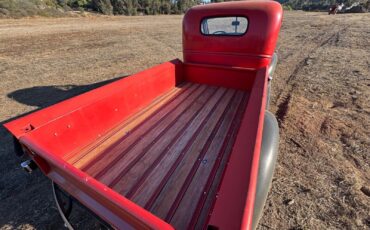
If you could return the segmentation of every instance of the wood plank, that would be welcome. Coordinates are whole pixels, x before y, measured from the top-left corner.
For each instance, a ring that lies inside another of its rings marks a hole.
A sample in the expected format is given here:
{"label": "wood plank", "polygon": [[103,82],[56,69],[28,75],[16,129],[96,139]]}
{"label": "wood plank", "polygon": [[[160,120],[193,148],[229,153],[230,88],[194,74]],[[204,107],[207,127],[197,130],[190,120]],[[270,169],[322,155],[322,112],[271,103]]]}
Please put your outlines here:
{"label": "wood plank", "polygon": [[[145,170],[153,168],[153,164],[160,155],[164,155],[168,149],[176,143],[182,142],[184,138],[180,138],[187,129],[191,133],[195,131],[188,128],[194,128],[194,124],[200,126],[203,121],[216,105],[219,100],[225,95],[226,91],[225,89],[218,89],[216,93],[209,98],[201,102],[203,103],[195,103],[186,111],[181,116],[176,122],[169,126],[169,130],[165,133],[154,140],[155,144],[149,146],[137,155],[146,154],[134,164],[113,188],[122,194],[126,194],[135,184],[145,172]],[[166,174],[162,166],[159,170],[160,175]],[[187,131],[187,136],[190,140],[191,137]],[[153,180],[151,184],[155,184]]]}
{"label": "wood plank", "polygon": [[[181,191],[184,183],[186,183],[188,179],[192,180],[188,176],[191,171],[193,167],[199,160],[199,156],[207,150],[213,139],[223,118],[222,117],[225,110],[230,110],[226,108],[230,101],[229,98],[224,105],[220,109],[217,113],[214,113],[215,118],[212,123],[212,126],[208,127],[204,131],[193,143],[184,155],[182,160],[178,166],[159,193],[156,194],[157,198],[151,197],[150,201],[145,207],[149,209],[154,213],[160,217],[165,218],[170,210],[178,195]],[[151,206],[150,202],[154,203],[152,207]]]}
{"label": "wood plank", "polygon": [[[175,140],[175,141],[171,146],[167,146],[162,154],[162,156],[154,167],[148,173],[144,172],[144,174],[149,174],[141,179],[142,183],[136,187],[136,191],[132,191],[127,197],[130,198],[140,205],[144,205],[160,185],[167,175],[175,165],[177,158],[181,157],[185,152],[187,147],[191,145],[204,128],[209,128],[213,121],[218,119],[214,115],[220,112],[217,110],[223,109],[223,105],[233,96],[233,91],[225,91],[221,96],[214,96],[202,109],[198,116],[194,118],[190,124],[186,126],[182,136]],[[132,178],[129,175],[128,178]]]}
{"label": "wood plank", "polygon": [[[137,153],[142,152],[148,147],[146,146],[152,145],[154,140],[157,136],[161,136],[172,126],[178,124],[177,119],[182,115],[189,116],[197,111],[195,110],[201,107],[212,96],[215,91],[215,87],[207,87],[201,86],[202,90],[197,94],[191,94],[188,100],[186,100],[182,103],[178,104],[177,109],[173,111],[164,119],[157,123],[145,122],[143,126],[147,125],[150,126],[149,130],[144,135],[134,136],[132,139],[134,140],[132,144],[128,147],[126,143],[128,139],[125,140],[121,146],[116,152],[121,153],[119,159],[115,159],[114,162],[106,167],[107,170],[103,172],[101,171],[96,177],[102,182],[107,185],[110,185],[121,172],[128,166],[137,159]],[[187,109],[193,106],[193,110],[189,110]]]}
{"label": "wood plank", "polygon": [[82,168],[98,155],[104,151],[108,148],[115,142],[122,138],[140,123],[142,122],[150,116],[155,112],[162,106],[167,103],[175,97],[182,93],[186,90],[190,88],[191,84],[187,83],[177,87],[175,87],[165,94],[157,98],[149,105],[113,129],[107,134],[102,137],[101,138],[85,148],[79,151],[79,153],[72,156],[67,161],[73,165],[78,168]]}
{"label": "wood plank", "polygon": [[235,120],[239,106],[242,104],[243,94],[242,92],[238,92],[237,98],[231,102],[229,109],[218,130],[216,135],[213,139],[211,144],[204,156],[197,165],[199,166],[194,165],[196,172],[188,175],[190,183],[183,185],[182,193],[179,193],[176,200],[173,204],[166,218],[175,228],[182,229],[187,229],[199,202],[199,200],[207,195],[209,188],[205,188],[213,183],[212,182],[217,171],[216,164],[225,153],[231,136],[233,131],[236,127],[233,127],[233,121]]}
{"label": "wood plank", "polygon": [[98,178],[104,174],[109,170],[111,164],[115,163],[123,157],[126,150],[133,147],[148,133],[152,131],[162,131],[155,127],[166,123],[176,118],[178,113],[182,113],[184,109],[178,105],[183,104],[190,104],[194,98],[198,97],[207,87],[197,85],[193,85],[190,90],[179,96],[173,101],[167,105],[156,114],[147,121],[141,124],[140,127],[127,135],[122,139],[116,142],[116,144],[112,145],[105,151],[101,153],[102,158],[95,162],[88,167],[82,168],[90,175]]}
{"label": "wood plank", "polygon": [[113,129],[106,135],[86,148],[79,154],[72,157],[68,160],[78,167],[124,196],[180,229],[199,228],[203,227],[211,210],[221,178],[234,142],[237,131],[248,100],[248,94],[243,91],[212,86],[187,83],[173,90],[158,98],[147,107],[135,114],[124,122]]}
{"label": "wood plank", "polygon": [[230,128],[234,131],[233,132],[226,148],[225,154],[222,158],[217,170],[217,172],[213,181],[211,187],[207,193],[205,199],[203,198],[198,202],[197,207],[194,213],[191,221],[187,229],[203,229],[210,214],[213,206],[222,177],[224,171],[230,156],[239,128],[240,123],[242,119],[248,100],[249,95],[245,92],[242,103],[238,110],[239,110],[237,116],[233,122],[235,121],[234,128]]}

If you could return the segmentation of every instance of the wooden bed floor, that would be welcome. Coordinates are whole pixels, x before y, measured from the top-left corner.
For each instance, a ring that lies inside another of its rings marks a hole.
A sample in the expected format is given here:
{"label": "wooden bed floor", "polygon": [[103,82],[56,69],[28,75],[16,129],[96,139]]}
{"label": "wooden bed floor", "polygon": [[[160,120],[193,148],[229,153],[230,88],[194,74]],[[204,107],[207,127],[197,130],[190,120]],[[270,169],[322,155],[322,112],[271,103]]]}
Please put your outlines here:
{"label": "wooden bed floor", "polygon": [[187,83],[173,89],[136,114],[102,138],[68,160],[72,164],[136,203],[168,222],[178,229],[185,229],[203,225],[212,206],[218,185],[233,145],[238,128],[248,100],[248,92],[205,85]]}

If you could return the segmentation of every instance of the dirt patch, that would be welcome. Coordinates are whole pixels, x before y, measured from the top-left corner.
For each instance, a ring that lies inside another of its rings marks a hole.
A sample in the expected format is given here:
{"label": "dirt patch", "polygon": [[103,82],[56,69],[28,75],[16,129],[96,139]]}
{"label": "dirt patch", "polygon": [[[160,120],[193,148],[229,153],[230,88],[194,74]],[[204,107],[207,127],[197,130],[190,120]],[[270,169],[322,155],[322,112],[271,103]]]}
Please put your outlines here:
{"label": "dirt patch", "polygon": [[[334,228],[365,229],[369,227],[369,200],[363,187],[370,183],[369,157],[370,137],[369,101],[363,100],[370,96],[369,85],[370,55],[365,51],[370,44],[370,40],[364,40],[361,34],[370,31],[370,27],[360,22],[354,22],[354,15],[331,18],[318,14],[310,14],[310,22],[304,21],[304,17],[297,19],[295,15],[286,14],[278,51],[289,54],[281,59],[274,82],[275,103],[271,107],[279,119],[281,130],[281,137],[279,161],[268,202],[265,208],[265,214],[260,224],[260,229],[321,229]],[[294,204],[286,206],[286,200],[294,200]],[[301,30],[294,26],[300,24]]]}
{"label": "dirt patch", "polygon": [[[271,190],[259,228],[264,229],[365,229],[370,228],[370,201],[369,197],[370,167],[370,89],[370,39],[370,14],[344,15],[329,16],[324,13],[286,12],[278,46],[279,62],[273,82],[272,102],[271,109],[278,118],[281,130],[280,152]],[[148,16],[144,17],[98,17],[80,18],[0,20],[0,119],[3,123],[14,117],[42,108],[107,83],[115,79],[174,58],[181,57],[181,16]],[[29,176],[19,169],[20,160],[13,153],[11,136],[1,126],[0,134],[0,229],[65,229],[53,203],[50,183],[39,171]],[[84,212],[77,209],[73,215],[73,221],[82,229],[100,227]]]}

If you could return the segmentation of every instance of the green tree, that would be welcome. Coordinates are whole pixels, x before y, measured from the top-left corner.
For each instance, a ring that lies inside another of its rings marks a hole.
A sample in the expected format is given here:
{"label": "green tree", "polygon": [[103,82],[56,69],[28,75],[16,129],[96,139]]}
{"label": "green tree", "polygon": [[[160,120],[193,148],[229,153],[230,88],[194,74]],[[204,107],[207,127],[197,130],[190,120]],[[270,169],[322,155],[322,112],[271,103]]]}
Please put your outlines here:
{"label": "green tree", "polygon": [[164,0],[163,0],[161,6],[161,13],[164,14],[171,14],[171,5],[170,1]]}
{"label": "green tree", "polygon": [[113,13],[113,7],[110,1],[111,0],[92,0],[92,4],[93,8],[99,12],[100,12],[107,15],[112,15]]}
{"label": "green tree", "polygon": [[111,0],[111,4],[113,8],[113,13],[116,15],[121,15],[126,14],[127,10],[126,4],[124,0]]}

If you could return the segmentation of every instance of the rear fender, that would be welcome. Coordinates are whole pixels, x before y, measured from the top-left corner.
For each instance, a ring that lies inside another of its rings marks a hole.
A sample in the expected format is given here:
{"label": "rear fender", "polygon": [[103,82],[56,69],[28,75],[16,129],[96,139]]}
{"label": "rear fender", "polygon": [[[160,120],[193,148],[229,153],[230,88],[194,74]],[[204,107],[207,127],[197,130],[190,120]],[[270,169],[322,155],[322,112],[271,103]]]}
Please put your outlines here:
{"label": "rear fender", "polygon": [[270,112],[266,110],[265,114],[263,130],[263,137],[262,141],[260,158],[259,163],[258,176],[256,192],[254,208],[253,219],[253,229],[256,229],[257,225],[262,214],[264,205],[270,188],[274,170],[276,163],[278,151],[279,137],[279,128],[278,123],[274,115]]}

